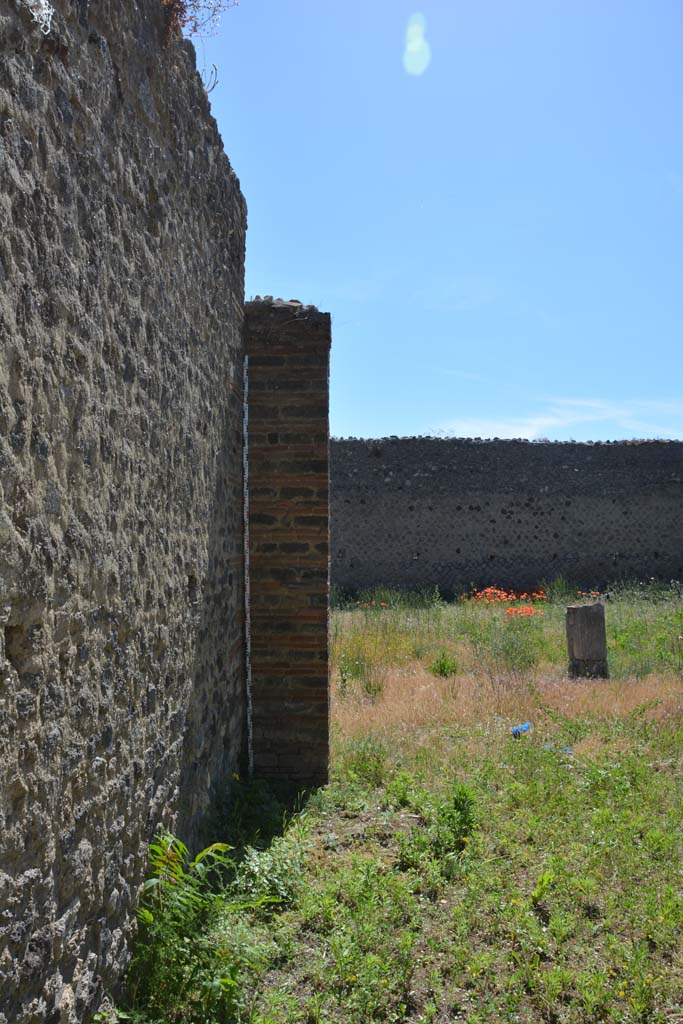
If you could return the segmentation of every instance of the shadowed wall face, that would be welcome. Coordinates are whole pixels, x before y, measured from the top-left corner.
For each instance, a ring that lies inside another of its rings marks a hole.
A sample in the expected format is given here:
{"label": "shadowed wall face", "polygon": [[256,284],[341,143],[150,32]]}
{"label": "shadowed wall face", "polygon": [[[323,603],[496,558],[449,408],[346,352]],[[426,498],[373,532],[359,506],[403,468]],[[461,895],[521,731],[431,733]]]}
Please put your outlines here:
{"label": "shadowed wall face", "polygon": [[43,37],[23,4],[7,0],[0,3],[0,906],[0,1022],[77,1024],[89,1020],[104,988],[115,984],[126,963],[131,911],[145,870],[147,839],[160,820],[173,826],[181,801],[186,838],[215,784],[237,766],[243,729],[241,425],[244,203],[215,127],[189,45],[176,40],[163,49],[164,23],[160,0],[90,3],[59,0],[51,33]]}
{"label": "shadowed wall face", "polygon": [[328,416],[330,316],[311,307],[277,301],[247,303],[245,313],[249,387],[249,496],[254,768],[258,775],[318,783],[327,781],[329,750],[328,695],[328,609],[329,575],[328,462],[329,440]]}
{"label": "shadowed wall face", "polygon": [[561,443],[414,438],[378,440],[332,440],[331,449],[332,583],[341,588],[369,587],[382,584],[408,588],[439,586],[444,593],[468,587],[494,584],[525,589],[558,576],[589,586],[627,578],[683,579],[683,442]]}

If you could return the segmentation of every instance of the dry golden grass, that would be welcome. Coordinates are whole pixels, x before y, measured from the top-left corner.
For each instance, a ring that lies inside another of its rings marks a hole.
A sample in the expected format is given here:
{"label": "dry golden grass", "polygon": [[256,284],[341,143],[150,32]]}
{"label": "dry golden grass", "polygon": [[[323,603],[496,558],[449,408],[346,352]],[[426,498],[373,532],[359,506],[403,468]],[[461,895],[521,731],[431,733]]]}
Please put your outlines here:
{"label": "dry golden grass", "polygon": [[387,669],[382,693],[374,699],[364,698],[353,689],[343,698],[336,689],[332,701],[332,722],[339,735],[349,739],[371,733],[377,735],[399,730],[451,725],[465,726],[501,720],[526,720],[546,706],[570,718],[581,718],[587,715],[603,718],[622,718],[645,706],[647,717],[659,720],[683,720],[683,681],[667,675],[651,675],[644,679],[594,680],[574,680],[562,675],[543,672],[526,674],[524,678],[501,674],[494,680],[485,674],[468,673],[449,679],[436,678],[417,660],[402,668]]}

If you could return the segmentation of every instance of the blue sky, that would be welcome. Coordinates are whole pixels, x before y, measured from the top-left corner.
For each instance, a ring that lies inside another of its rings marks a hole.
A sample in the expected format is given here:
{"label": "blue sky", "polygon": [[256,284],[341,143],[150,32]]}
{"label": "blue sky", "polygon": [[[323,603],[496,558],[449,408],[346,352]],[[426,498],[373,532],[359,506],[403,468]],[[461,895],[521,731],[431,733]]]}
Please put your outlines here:
{"label": "blue sky", "polygon": [[440,434],[585,440],[683,436],[683,5],[677,0],[481,0],[411,3],[383,0],[354,5],[317,0],[246,0],[223,15],[217,36],[197,43],[199,68],[217,65],[219,81],[210,101],[249,207],[246,292],[308,301],[332,313],[331,429],[336,436]]}

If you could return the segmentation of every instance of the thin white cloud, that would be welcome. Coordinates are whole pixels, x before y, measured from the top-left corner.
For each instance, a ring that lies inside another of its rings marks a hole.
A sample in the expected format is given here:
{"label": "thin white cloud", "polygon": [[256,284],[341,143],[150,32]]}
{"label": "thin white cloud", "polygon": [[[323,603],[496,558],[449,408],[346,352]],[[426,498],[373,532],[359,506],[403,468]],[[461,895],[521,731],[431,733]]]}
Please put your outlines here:
{"label": "thin white cloud", "polygon": [[566,438],[579,434],[596,438],[656,438],[683,439],[683,403],[674,401],[585,399],[560,397],[546,400],[540,408],[524,416],[486,417],[460,417],[439,425],[434,432],[439,435],[488,438]]}

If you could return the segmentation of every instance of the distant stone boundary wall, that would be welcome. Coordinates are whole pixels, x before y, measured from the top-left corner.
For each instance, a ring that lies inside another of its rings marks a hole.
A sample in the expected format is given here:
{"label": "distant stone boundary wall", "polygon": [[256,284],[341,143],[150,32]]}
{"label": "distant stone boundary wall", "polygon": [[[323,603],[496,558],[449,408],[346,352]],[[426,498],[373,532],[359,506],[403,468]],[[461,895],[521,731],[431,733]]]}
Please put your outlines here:
{"label": "distant stone boundary wall", "polygon": [[150,834],[161,821],[190,837],[213,791],[240,765],[244,719],[242,469],[243,263],[246,209],[195,70],[193,47],[177,39],[164,49],[165,21],[160,0],[52,0],[56,10],[50,33],[44,36],[24,3],[0,0],[0,783],[0,1021],[10,1024],[83,1024],[123,971]]}
{"label": "distant stone boundary wall", "polygon": [[376,440],[335,439],[331,443],[331,579],[336,588],[355,589],[384,584],[406,588],[438,585],[446,593],[474,584],[526,588],[561,575],[578,584],[596,585],[627,578],[683,579],[683,442],[650,442],[580,443],[414,438],[388,438]]}

